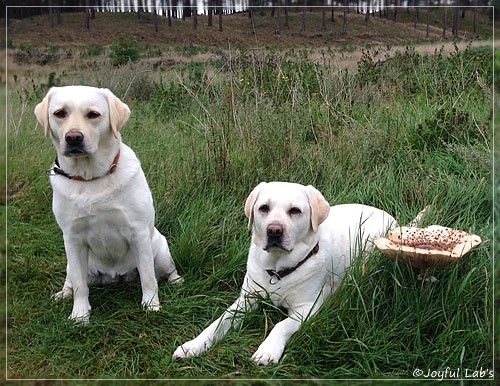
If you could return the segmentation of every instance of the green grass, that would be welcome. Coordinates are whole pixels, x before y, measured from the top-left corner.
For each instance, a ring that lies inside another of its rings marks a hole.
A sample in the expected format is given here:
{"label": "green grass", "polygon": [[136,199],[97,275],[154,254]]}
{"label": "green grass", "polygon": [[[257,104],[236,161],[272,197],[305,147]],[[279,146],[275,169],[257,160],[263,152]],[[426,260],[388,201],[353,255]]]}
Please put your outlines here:
{"label": "green grass", "polygon": [[[439,53],[424,57],[410,49],[385,62],[376,62],[368,50],[354,72],[312,63],[307,59],[278,61],[275,51],[255,64],[237,52],[218,62],[182,65],[167,73],[154,73],[139,62],[118,68],[108,67],[56,74],[58,84],[83,83],[108,87],[130,105],[133,115],[123,130],[123,140],[135,150],[141,161],[155,199],[157,229],[166,235],[176,264],[185,281],[182,286],[160,284],[161,311],[153,314],[141,310],[139,282],[92,287],[89,298],[93,308],[90,326],[80,327],[67,320],[72,301],[53,302],[50,297],[64,284],[65,258],[62,236],[51,213],[51,190],[45,173],[55,154],[31,112],[46,90],[45,83],[31,83],[25,78],[9,89],[8,175],[9,181],[8,318],[8,375],[12,378],[408,378],[416,368],[435,370],[492,368],[492,218],[491,147],[492,67],[491,49],[481,48],[454,52],[450,57]],[[360,261],[352,267],[338,291],[326,301],[321,310],[292,337],[278,366],[258,367],[249,359],[269,330],[285,315],[264,300],[261,311],[246,316],[241,327],[200,357],[175,362],[170,359],[175,347],[198,334],[238,296],[250,240],[243,211],[244,199],[257,183],[273,179],[315,185],[332,204],[356,202],[377,206],[392,213],[402,224],[409,222],[424,206],[432,204],[423,226],[435,223],[474,232],[482,237],[483,243],[451,267],[433,273],[440,281],[435,284],[418,281],[414,269],[388,260],[378,252],[373,252],[363,275]]]}

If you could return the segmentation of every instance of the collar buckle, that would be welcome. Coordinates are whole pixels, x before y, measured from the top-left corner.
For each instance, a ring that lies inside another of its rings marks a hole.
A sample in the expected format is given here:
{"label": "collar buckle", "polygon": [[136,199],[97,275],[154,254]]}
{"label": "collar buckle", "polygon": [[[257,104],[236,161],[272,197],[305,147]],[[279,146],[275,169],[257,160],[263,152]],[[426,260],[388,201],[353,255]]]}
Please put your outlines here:
{"label": "collar buckle", "polygon": [[295,271],[297,269],[303,264],[312,256],[318,253],[319,249],[319,241],[305,258],[299,262],[295,267],[285,268],[279,271],[268,269],[266,271],[270,277],[269,284],[274,285],[276,284],[284,277]]}

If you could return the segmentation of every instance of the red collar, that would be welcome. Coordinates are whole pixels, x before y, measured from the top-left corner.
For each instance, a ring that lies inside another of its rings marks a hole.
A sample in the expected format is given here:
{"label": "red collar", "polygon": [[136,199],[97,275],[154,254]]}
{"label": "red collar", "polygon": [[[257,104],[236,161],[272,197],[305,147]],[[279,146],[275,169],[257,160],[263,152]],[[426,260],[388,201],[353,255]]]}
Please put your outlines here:
{"label": "red collar", "polygon": [[51,175],[55,175],[56,174],[64,176],[69,179],[73,180],[82,181],[92,181],[113,173],[116,170],[120,155],[120,151],[119,150],[113,161],[113,162],[108,171],[105,175],[96,177],[90,179],[86,179],[81,176],[72,176],[67,173],[63,170],[60,167],[57,156],[56,157],[53,167],[49,170],[49,174]]}

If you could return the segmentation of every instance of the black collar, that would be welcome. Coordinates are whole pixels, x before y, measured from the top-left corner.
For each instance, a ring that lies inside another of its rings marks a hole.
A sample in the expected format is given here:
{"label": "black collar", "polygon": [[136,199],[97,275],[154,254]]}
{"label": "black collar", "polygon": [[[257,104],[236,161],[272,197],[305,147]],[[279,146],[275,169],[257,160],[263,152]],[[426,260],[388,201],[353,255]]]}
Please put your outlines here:
{"label": "black collar", "polygon": [[[70,175],[60,168],[60,167],[57,155],[56,157],[53,166],[49,171],[49,175],[55,175],[53,174],[61,175],[69,179],[81,181],[92,181],[102,177],[104,176],[101,176],[95,177],[91,179],[86,179],[80,176],[74,176]],[[117,155],[116,155],[110,168],[106,174],[104,175],[112,174],[116,169],[120,155],[120,151],[118,151]]]}
{"label": "black collar", "polygon": [[296,266],[288,268],[285,268],[278,271],[273,270],[269,269],[265,271],[271,276],[269,283],[272,285],[275,284],[284,277],[292,273],[293,272],[303,264],[312,256],[318,253],[319,249],[319,241],[315,246],[308,254],[304,259],[299,262]]}

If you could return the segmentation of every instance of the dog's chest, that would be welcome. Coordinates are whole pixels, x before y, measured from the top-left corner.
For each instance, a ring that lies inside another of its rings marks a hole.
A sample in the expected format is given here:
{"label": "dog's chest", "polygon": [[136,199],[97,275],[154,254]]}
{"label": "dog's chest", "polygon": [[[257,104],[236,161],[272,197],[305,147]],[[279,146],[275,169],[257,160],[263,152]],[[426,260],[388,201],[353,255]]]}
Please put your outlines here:
{"label": "dog's chest", "polygon": [[58,192],[54,192],[54,214],[65,236],[78,241],[80,245],[87,246],[95,257],[102,259],[116,260],[122,258],[129,251],[129,241],[133,235],[134,226],[131,216],[135,210],[126,210],[127,206],[121,203],[120,197],[103,195],[96,199],[83,195],[76,195],[72,198],[58,196]]}
{"label": "dog's chest", "polygon": [[96,257],[103,259],[121,258],[128,252],[129,246],[129,240],[131,239],[133,231],[126,214],[122,211],[117,209],[110,209],[101,212],[79,217],[74,220],[70,227],[70,231],[73,237],[79,238],[86,244]]}
{"label": "dog's chest", "polygon": [[275,306],[284,307],[288,309],[293,308],[305,302],[309,303],[317,294],[321,286],[316,282],[310,280],[311,278],[307,273],[303,275],[301,273],[295,272],[279,280],[271,276],[262,268],[248,269],[249,284],[252,292],[256,292],[261,294],[261,296],[269,298]]}

